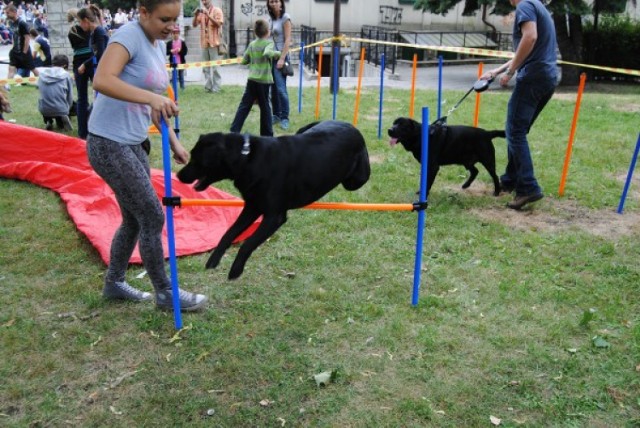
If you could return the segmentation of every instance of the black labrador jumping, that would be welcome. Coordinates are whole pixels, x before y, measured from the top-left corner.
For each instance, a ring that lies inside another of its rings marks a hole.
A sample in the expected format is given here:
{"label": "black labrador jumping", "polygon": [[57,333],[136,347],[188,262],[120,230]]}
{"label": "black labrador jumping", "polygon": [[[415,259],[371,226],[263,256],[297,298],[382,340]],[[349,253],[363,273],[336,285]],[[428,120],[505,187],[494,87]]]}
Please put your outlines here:
{"label": "black labrador jumping", "polygon": [[[505,138],[505,130],[488,131],[480,128],[458,125],[447,125],[445,120],[440,119],[429,125],[429,143],[427,189],[428,194],[441,165],[462,164],[470,173],[469,177],[461,187],[467,189],[475,179],[479,171],[474,164],[480,162],[487,170],[493,179],[494,187],[494,195],[498,196],[500,192],[500,183],[496,173],[495,150],[491,139],[497,137]],[[411,152],[417,161],[421,163],[422,145],[422,124],[409,118],[397,118],[388,132],[391,147],[399,142],[407,151]]]}
{"label": "black labrador jumping", "polygon": [[241,246],[229,272],[228,279],[235,279],[242,274],[246,262],[254,250],[279,229],[287,221],[287,210],[303,207],[316,201],[340,184],[350,191],[358,189],[368,181],[370,174],[369,158],[363,135],[349,123],[334,121],[311,123],[302,128],[294,135],[275,137],[261,137],[232,133],[214,133],[202,135],[192,150],[190,162],[176,174],[183,183],[195,183],[194,188],[201,192],[211,184],[224,179],[231,179],[245,201],[245,205],[239,217],[224,235],[206,263],[206,268],[215,268],[228,248],[236,238],[262,215],[262,222],[256,230]]}

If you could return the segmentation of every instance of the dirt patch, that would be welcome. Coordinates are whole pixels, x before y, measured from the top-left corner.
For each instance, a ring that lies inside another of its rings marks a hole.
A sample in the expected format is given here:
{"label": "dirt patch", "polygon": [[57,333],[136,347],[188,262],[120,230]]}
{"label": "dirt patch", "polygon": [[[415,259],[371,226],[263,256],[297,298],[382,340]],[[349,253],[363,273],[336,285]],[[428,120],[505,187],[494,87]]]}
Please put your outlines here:
{"label": "dirt patch", "polygon": [[[502,195],[497,198],[494,206],[487,208],[470,210],[473,214],[488,222],[500,222],[513,229],[549,232],[566,232],[572,230],[577,230],[597,236],[614,240],[622,237],[640,234],[640,213],[625,211],[622,215],[617,213],[615,208],[595,210],[580,206],[576,201],[551,195],[545,195],[544,199],[520,211],[508,209],[505,205],[510,199],[511,195]],[[488,186],[478,183],[474,183],[472,188],[462,191],[468,194],[482,196],[490,195],[493,191]],[[452,192],[462,192],[459,188],[450,187]]]}

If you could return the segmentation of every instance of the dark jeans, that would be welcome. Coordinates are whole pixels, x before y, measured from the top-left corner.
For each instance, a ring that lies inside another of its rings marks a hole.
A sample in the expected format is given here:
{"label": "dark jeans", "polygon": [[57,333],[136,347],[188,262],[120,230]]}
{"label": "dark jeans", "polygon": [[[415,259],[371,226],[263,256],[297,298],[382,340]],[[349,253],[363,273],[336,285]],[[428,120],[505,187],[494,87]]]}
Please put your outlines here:
{"label": "dark jeans", "polygon": [[255,101],[257,99],[260,110],[260,136],[273,136],[271,109],[269,103],[269,89],[271,85],[248,80],[244,93],[234,119],[231,126],[230,132],[241,132],[242,127]]}
{"label": "dark jeans", "polygon": [[[180,88],[183,89],[185,88],[184,77],[184,70],[180,69],[181,70],[177,70],[177,77],[178,83]],[[172,69],[169,75],[172,86],[173,84],[173,69]]]}
{"label": "dark jeans", "polygon": [[86,70],[84,74],[79,74],[76,67],[74,69],[74,73],[77,92],[77,112],[78,136],[83,139],[86,139],[88,132],[88,121],[89,115],[88,108],[89,104],[88,99],[89,82],[93,77],[93,71]]}
{"label": "dark jeans", "polygon": [[505,173],[501,178],[502,183],[515,187],[516,195],[520,196],[536,194],[542,191],[536,179],[527,136],[531,127],[552,96],[556,86],[556,79],[545,78],[527,82],[517,81],[508,104],[507,119],[505,128],[508,145],[508,161]]}
{"label": "dark jeans", "polygon": [[281,73],[280,69],[276,69],[274,61],[274,65],[272,69],[273,79],[274,77],[274,83],[271,87],[271,101],[273,109],[273,115],[278,117],[280,120],[289,119],[290,108],[289,105],[289,99],[286,84],[287,78]]}

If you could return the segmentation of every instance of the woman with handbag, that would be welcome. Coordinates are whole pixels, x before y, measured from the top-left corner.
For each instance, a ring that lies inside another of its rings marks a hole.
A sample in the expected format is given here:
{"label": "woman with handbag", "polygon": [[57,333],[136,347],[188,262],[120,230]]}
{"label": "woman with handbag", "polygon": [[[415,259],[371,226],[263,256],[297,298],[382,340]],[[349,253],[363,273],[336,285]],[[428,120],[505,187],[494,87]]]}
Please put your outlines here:
{"label": "woman with handbag", "polygon": [[[288,53],[291,40],[292,27],[290,15],[285,12],[285,5],[284,0],[268,0],[267,6],[271,21],[271,32],[275,45],[275,49],[281,52],[281,56],[273,66],[273,73],[274,83],[271,89],[271,95],[273,115],[273,124],[279,123],[283,130],[289,130],[289,99],[286,85],[287,75],[287,70],[291,70]],[[288,63],[288,67],[284,65]]]}

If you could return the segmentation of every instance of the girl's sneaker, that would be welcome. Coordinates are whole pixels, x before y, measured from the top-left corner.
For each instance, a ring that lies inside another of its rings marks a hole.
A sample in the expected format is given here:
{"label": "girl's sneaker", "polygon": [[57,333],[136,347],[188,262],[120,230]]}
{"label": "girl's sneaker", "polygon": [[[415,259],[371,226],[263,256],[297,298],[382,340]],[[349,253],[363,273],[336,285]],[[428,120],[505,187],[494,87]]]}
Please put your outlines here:
{"label": "girl's sneaker", "polygon": [[151,293],[141,291],[131,286],[126,282],[116,282],[112,284],[105,285],[103,289],[103,297],[116,300],[126,300],[138,302],[143,301],[148,301],[152,299]]}
{"label": "girl's sneaker", "polygon": [[[192,293],[182,289],[179,289],[180,310],[186,312],[198,311],[206,305],[208,299],[205,295]],[[156,292],[156,307],[163,310],[173,310],[173,298],[172,289],[166,289],[164,290],[160,290]]]}

